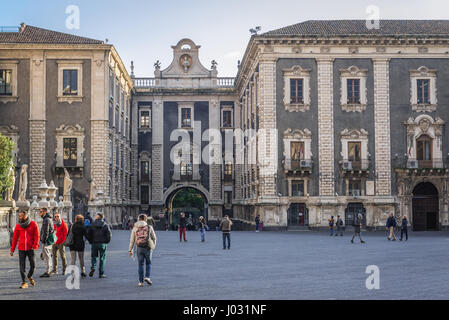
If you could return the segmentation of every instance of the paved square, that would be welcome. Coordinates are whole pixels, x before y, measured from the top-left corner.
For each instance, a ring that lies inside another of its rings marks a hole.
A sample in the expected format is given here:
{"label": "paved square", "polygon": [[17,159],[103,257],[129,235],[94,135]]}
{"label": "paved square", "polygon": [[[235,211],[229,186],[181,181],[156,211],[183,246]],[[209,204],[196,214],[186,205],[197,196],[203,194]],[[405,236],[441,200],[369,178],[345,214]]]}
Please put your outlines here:
{"label": "paved square", "polygon": [[[331,237],[321,232],[232,232],[232,250],[222,250],[221,232],[207,232],[205,243],[200,243],[200,232],[188,232],[188,243],[179,243],[178,233],[158,231],[158,246],[153,256],[153,265],[151,275],[153,287],[137,288],[137,262],[127,256],[130,231],[115,231],[107,255],[106,269],[107,279],[89,278],[81,280],[80,290],[68,290],[65,286],[65,277],[60,275],[44,280],[37,278],[43,271],[43,262],[38,259],[36,274],[37,286],[23,291],[19,290],[20,280],[17,251],[12,259],[7,249],[0,250],[0,299],[189,299],[366,299],[449,299],[449,263],[448,259],[449,233],[412,233],[409,242],[388,242],[383,233],[364,233],[366,244],[350,244],[350,231],[343,237]],[[366,290],[365,283],[368,276],[365,271],[368,265],[377,265],[380,269],[380,290]],[[90,266],[90,246],[86,246],[86,265]]]}

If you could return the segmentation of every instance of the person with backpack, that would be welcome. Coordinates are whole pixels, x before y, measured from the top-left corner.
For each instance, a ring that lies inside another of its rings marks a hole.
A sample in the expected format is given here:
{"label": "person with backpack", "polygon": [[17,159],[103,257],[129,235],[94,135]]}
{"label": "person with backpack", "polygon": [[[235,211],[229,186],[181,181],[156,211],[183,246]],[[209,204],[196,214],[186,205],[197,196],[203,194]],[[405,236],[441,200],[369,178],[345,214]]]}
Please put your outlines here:
{"label": "person with backpack", "polygon": [[45,263],[45,272],[39,278],[49,278],[53,269],[52,252],[52,247],[56,240],[55,230],[51,215],[48,211],[48,208],[45,207],[40,209],[40,217],[43,219],[40,234],[40,240],[42,244],[42,249],[41,258]]}
{"label": "person with backpack", "polygon": [[[20,211],[18,215],[18,224],[15,226],[12,241],[10,252],[10,255],[13,256],[16,247],[18,244],[19,255],[20,275],[21,273],[22,283],[19,289],[25,289],[29,287],[25,279],[27,278],[31,285],[35,286],[35,281],[32,276],[35,270],[35,252],[39,247],[39,229],[37,223],[31,220],[26,211]],[[28,274],[25,274],[26,268],[26,260],[27,256],[29,261],[30,267]]]}
{"label": "person with backpack", "polygon": [[54,223],[57,240],[52,246],[53,265],[53,269],[51,273],[53,275],[58,274],[58,253],[60,253],[62,262],[62,275],[65,275],[66,270],[67,266],[67,262],[65,248],[64,244],[66,240],[68,232],[68,227],[66,222],[62,218],[58,212],[55,212],[54,217]]}
{"label": "person with backpack", "polygon": [[356,215],[353,221],[354,231],[353,237],[352,238],[351,243],[354,243],[354,239],[357,235],[359,237],[360,241],[362,244],[366,242],[362,240],[361,235],[361,229],[363,221],[363,217],[360,213]]}
{"label": "person with backpack", "polygon": [[199,224],[201,235],[201,242],[205,242],[205,236],[206,230],[209,230],[209,228],[205,219],[203,216],[200,216],[199,219]]}
{"label": "person with backpack", "polygon": [[91,270],[89,274],[90,277],[93,277],[96,269],[97,261],[98,256],[99,258],[99,278],[106,278],[106,275],[104,273],[104,269],[106,258],[107,244],[110,243],[112,234],[109,225],[104,221],[104,217],[102,213],[97,213],[95,221],[92,224],[88,229],[87,234],[87,238],[91,246]]}
{"label": "person with backpack", "polygon": [[402,219],[401,228],[401,234],[400,241],[404,240],[403,239],[403,238],[404,233],[406,237],[405,241],[408,241],[408,221],[406,216],[404,215]]}
{"label": "person with backpack", "polygon": [[[139,281],[138,286],[142,288],[144,280],[148,285],[153,285],[150,277],[152,258],[152,253],[155,249],[157,240],[156,235],[152,226],[147,223],[147,216],[144,214],[139,215],[138,220],[135,224],[131,233],[129,247],[129,257],[133,256],[135,251],[138,259],[138,269]],[[144,263],[145,265],[145,278],[144,275]],[[134,250],[134,246],[136,246],[136,250]]]}
{"label": "person with backpack", "polygon": [[386,229],[389,230],[389,236],[386,238],[389,240],[396,241],[396,237],[394,231],[397,225],[396,219],[394,218],[393,213],[390,213],[388,218],[386,222]]}
{"label": "person with backpack", "polygon": [[333,236],[334,230],[334,225],[335,223],[334,216],[331,216],[328,220],[328,221],[330,236]]}
{"label": "person with backpack", "polygon": [[336,223],[337,231],[336,230],[335,236],[338,236],[340,233],[340,236],[343,236],[343,225],[344,225],[343,221],[340,216],[341,215],[337,215],[337,219]]}

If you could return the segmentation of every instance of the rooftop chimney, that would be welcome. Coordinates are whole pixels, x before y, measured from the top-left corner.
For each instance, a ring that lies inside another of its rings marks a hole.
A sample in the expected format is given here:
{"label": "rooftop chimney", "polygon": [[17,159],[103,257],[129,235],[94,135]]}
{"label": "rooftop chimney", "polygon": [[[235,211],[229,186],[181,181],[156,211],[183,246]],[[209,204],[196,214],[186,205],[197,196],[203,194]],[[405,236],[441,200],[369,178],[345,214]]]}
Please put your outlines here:
{"label": "rooftop chimney", "polygon": [[27,26],[25,22],[22,22],[20,25],[19,32],[23,32],[25,30],[26,26]]}

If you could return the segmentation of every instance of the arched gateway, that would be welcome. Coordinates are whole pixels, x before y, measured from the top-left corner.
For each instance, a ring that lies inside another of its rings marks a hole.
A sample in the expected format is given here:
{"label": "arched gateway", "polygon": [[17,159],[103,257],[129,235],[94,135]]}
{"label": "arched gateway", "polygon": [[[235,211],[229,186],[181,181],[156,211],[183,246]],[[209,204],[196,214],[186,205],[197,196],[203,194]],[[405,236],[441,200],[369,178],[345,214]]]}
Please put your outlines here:
{"label": "arched gateway", "polygon": [[439,201],[438,190],[433,184],[428,182],[424,182],[417,185],[413,191],[413,218],[412,222],[414,231],[437,231],[439,228]]}

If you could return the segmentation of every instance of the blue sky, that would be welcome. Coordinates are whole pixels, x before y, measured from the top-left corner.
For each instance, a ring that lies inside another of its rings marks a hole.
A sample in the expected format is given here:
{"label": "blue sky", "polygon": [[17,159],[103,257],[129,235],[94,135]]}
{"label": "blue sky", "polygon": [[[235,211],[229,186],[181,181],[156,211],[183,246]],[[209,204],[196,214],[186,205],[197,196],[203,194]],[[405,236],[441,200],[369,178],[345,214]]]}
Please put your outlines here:
{"label": "blue sky", "polygon": [[[380,19],[449,19],[449,1],[445,0],[326,0],[303,1],[303,0],[169,0],[162,1],[140,0],[17,0],[11,1],[1,0],[0,21],[1,26],[18,25],[22,22],[39,27],[70,33],[102,40],[108,38],[110,43],[114,44],[129,71],[130,60],[134,60],[136,76],[153,76],[155,60],[160,60],[164,69],[172,60],[172,47],[182,38],[188,37],[201,46],[200,58],[205,67],[210,68],[210,61],[214,59],[218,62],[219,76],[235,76],[237,69],[237,61],[242,58],[250,36],[249,29],[258,25],[262,26],[262,32],[313,19],[367,19],[366,7],[374,4],[380,8]],[[77,5],[80,9],[80,30],[68,30],[65,25],[67,16],[65,12],[67,5]]]}

